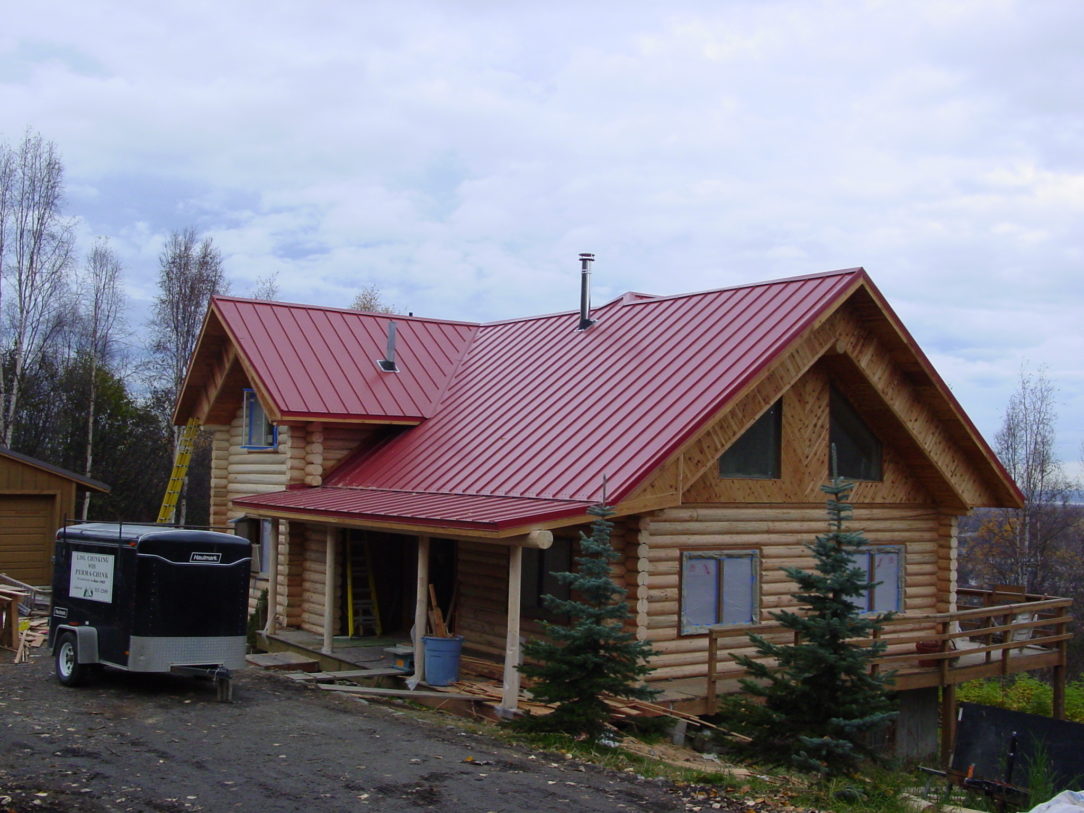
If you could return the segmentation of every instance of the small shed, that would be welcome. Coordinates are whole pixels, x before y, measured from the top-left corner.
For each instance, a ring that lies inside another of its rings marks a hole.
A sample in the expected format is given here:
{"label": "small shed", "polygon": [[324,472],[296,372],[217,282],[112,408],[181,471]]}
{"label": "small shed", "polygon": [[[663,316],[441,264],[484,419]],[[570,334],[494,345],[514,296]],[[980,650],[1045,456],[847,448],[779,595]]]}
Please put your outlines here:
{"label": "small shed", "polygon": [[53,542],[57,528],[66,520],[75,516],[77,488],[87,488],[102,492],[110,491],[107,485],[33,457],[0,446],[0,573],[31,585],[46,585],[51,583]]}

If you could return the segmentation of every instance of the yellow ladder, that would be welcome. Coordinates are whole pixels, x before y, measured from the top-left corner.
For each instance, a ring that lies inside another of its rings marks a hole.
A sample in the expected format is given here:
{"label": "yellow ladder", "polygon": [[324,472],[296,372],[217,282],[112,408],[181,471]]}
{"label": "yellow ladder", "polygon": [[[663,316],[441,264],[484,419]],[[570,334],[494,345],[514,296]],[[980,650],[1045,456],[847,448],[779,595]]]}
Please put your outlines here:
{"label": "yellow ladder", "polygon": [[171,474],[156,522],[168,524],[173,522],[179,497],[190,465],[193,442],[200,429],[199,421],[195,418],[190,418],[181,433],[179,438],[174,465]]}
{"label": "yellow ladder", "polygon": [[[367,541],[351,544],[347,564],[347,576],[349,597],[348,612],[349,636],[364,637],[366,627],[370,628],[374,636],[381,637],[382,631],[375,576],[372,569],[369,546]],[[360,546],[361,556],[355,556],[355,551]]]}

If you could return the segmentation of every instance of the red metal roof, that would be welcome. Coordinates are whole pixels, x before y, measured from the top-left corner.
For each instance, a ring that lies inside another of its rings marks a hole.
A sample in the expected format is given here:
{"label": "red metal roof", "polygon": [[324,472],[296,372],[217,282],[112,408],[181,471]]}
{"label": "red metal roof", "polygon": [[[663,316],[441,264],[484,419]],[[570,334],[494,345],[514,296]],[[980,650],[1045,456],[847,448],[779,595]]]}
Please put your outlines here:
{"label": "red metal roof", "polygon": [[578,312],[478,325],[394,317],[400,327],[399,375],[379,372],[374,361],[382,356],[388,316],[217,298],[216,307],[282,415],[414,417],[422,421],[346,461],[318,488],[296,489],[234,500],[236,506],[377,520],[494,530],[575,515],[604,498],[612,505],[627,496],[809,327],[864,282],[872,286],[862,268],[679,296],[626,295],[592,311],[597,322],[585,331],[577,330]]}
{"label": "red metal roof", "polygon": [[597,502],[603,499],[604,480],[607,500],[613,503],[625,497],[810,324],[866,275],[860,268],[832,273],[682,296],[619,299],[594,312],[597,323],[584,332],[576,330],[577,312],[484,325],[478,330],[434,413],[422,424],[398,435],[373,453],[346,464],[327,479],[326,486]]}
{"label": "red metal roof", "polygon": [[234,504],[243,508],[275,508],[293,512],[335,516],[353,519],[493,531],[583,514],[592,503],[581,501],[543,500],[475,495],[422,494],[375,489],[322,487],[282,491],[233,500]]}
{"label": "red metal roof", "polygon": [[[212,306],[283,419],[335,420],[350,419],[418,421],[428,417],[478,326],[467,323],[424,319],[215,296]],[[388,323],[396,322],[396,359],[399,372],[383,372],[375,363],[385,355]]]}

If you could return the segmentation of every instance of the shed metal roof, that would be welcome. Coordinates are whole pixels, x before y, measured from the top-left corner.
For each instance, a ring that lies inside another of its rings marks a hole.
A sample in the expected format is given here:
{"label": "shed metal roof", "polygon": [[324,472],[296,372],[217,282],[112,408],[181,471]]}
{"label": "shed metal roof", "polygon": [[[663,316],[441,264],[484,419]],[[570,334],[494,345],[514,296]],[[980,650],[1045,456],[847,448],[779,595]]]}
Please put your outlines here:
{"label": "shed metal roof", "polygon": [[102,492],[111,492],[111,487],[103,482],[71,471],[31,456],[13,450],[9,448],[0,446],[0,457],[8,458],[68,480],[72,481],[78,485]]}

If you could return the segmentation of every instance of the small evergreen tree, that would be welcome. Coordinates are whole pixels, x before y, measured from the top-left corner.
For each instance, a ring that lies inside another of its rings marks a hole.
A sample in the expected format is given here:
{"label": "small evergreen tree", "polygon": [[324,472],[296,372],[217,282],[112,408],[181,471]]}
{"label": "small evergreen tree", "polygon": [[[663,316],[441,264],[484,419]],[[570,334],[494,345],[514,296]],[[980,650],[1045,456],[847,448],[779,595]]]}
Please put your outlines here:
{"label": "small evergreen tree", "polygon": [[749,635],[759,655],[767,657],[772,666],[743,655],[734,658],[750,675],[740,681],[744,689],[764,702],[739,701],[734,709],[753,741],[748,748],[754,756],[772,763],[836,776],[852,772],[862,758],[874,756],[864,741],[865,737],[895,715],[885,687],[892,674],[870,675],[869,661],[884,651],[883,641],[865,647],[848,639],[870,638],[892,614],[862,615],[854,600],[875,586],[862,568],[856,566],[851,555],[869,544],[861,532],[843,530],[853,513],[847,501],[854,484],[836,477],[821,489],[828,494],[829,533],[817,537],[814,544],[806,545],[816,559],[814,572],[788,566],[784,572],[799,586],[795,597],[803,610],[772,613],[773,618],[796,633],[794,644],[774,644],[757,635]]}
{"label": "small evergreen tree", "polygon": [[636,699],[651,699],[657,692],[642,685],[640,679],[650,671],[646,661],[653,653],[649,642],[635,640],[634,634],[623,629],[623,622],[631,616],[625,598],[627,591],[615,584],[610,577],[610,564],[620,557],[611,544],[612,523],[606,519],[614,513],[610,507],[600,504],[587,511],[597,518],[591,525],[591,535],[580,534],[581,555],[576,557],[577,571],[554,573],[559,582],[570,586],[574,597],[566,600],[550,595],[542,596],[545,607],[556,615],[568,617],[568,625],[543,621],[546,638],[527,641],[523,647],[523,654],[532,661],[519,667],[522,674],[536,681],[531,690],[535,698],[557,706],[551,714],[519,718],[518,725],[529,730],[558,732],[595,739],[603,732],[612,714],[600,695],[606,694]]}

